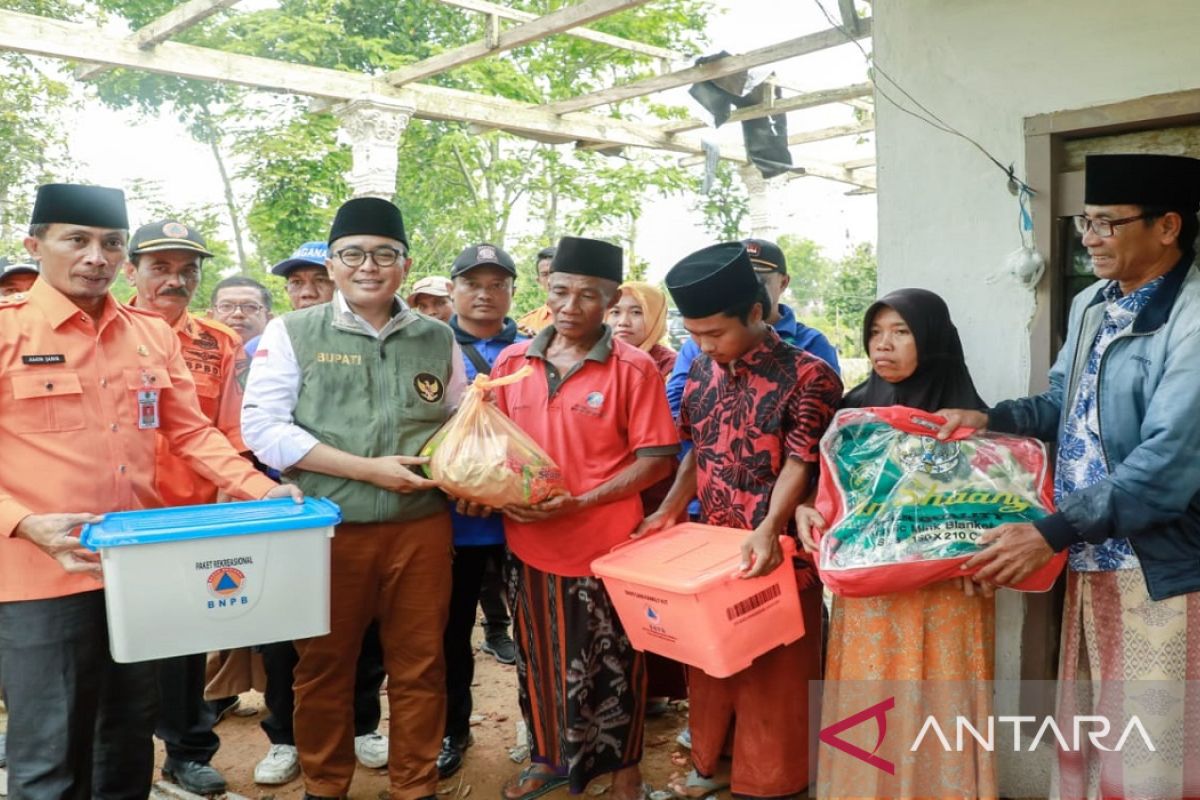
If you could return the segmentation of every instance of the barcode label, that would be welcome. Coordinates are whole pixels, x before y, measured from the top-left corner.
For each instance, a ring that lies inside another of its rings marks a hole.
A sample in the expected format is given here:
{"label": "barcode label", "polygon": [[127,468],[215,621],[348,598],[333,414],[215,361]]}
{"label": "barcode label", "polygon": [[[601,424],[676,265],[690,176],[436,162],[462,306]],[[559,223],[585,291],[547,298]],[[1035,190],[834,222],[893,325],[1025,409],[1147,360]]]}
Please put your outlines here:
{"label": "barcode label", "polygon": [[743,616],[759,608],[771,600],[781,596],[781,588],[779,584],[774,584],[766,589],[732,606],[727,608],[727,617],[731,621]]}

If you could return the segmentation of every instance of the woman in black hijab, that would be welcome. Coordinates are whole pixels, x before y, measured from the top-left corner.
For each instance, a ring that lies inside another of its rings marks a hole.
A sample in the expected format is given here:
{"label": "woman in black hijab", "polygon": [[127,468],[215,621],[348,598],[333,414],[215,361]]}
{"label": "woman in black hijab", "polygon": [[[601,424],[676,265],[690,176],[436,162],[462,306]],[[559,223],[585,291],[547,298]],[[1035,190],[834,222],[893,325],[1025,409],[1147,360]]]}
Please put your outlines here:
{"label": "woman in black hijab", "polygon": [[[860,681],[938,681],[937,698],[912,699],[898,722],[901,741],[914,741],[917,731],[905,727],[921,723],[932,702],[950,703],[960,715],[983,725],[990,713],[994,654],[994,599],[979,593],[967,579],[943,582],[912,591],[862,598],[835,597],[830,618],[823,701],[823,726],[840,720],[873,701],[862,697]],[[985,408],[965,364],[961,342],[946,305],[940,296],[923,289],[904,289],[886,295],[866,311],[862,335],[873,369],[868,378],[844,397],[843,408],[901,405],[933,413],[942,408]],[[997,786],[993,756],[981,748],[964,746],[961,752],[920,752],[920,771],[912,759],[896,764],[893,777],[861,768],[823,747],[819,756],[817,796],[997,797]],[[802,505],[796,511],[797,526],[808,550],[814,545],[811,529],[825,528],[825,522],[812,506]],[[874,776],[881,780],[874,788],[862,782]]]}
{"label": "woman in black hijab", "polygon": [[[961,342],[944,300],[935,293],[922,289],[911,288],[894,291],[872,304],[866,312],[863,325],[863,344],[872,362],[872,371],[868,378],[844,396],[842,408],[902,405],[930,412],[945,408],[985,409],[986,405],[978,395],[965,362]],[[906,375],[878,364],[895,355],[895,350],[904,346],[904,333],[896,327],[896,320],[905,327],[915,348],[915,369]]]}

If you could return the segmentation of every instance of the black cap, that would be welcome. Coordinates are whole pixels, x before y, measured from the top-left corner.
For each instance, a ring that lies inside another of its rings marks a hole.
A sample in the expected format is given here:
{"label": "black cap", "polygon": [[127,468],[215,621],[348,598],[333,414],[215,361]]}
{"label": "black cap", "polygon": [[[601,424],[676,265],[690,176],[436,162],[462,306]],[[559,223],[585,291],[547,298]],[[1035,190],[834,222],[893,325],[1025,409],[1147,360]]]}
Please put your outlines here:
{"label": "black cap", "polygon": [[120,189],[97,186],[55,183],[39,186],[30,221],[30,225],[59,223],[101,228],[127,230],[129,227],[124,195]]}
{"label": "black cap", "polygon": [[786,258],[782,250],[776,243],[763,239],[750,238],[742,240],[755,271],[761,273],[769,273],[776,272],[786,275],[787,271]]}
{"label": "black cap", "polygon": [[707,247],[691,254],[676,264],[666,275],[666,286],[682,316],[686,318],[699,319],[723,312],[758,297],[761,284],[756,276],[746,247],[739,242],[730,242]]}
{"label": "black cap", "polygon": [[342,237],[354,235],[373,235],[391,238],[399,241],[408,247],[401,211],[392,202],[374,197],[364,197],[349,200],[339,208],[331,227],[328,242],[330,244]]}
{"label": "black cap", "polygon": [[470,270],[481,266],[492,265],[501,268],[513,277],[517,277],[517,269],[515,263],[509,254],[502,249],[490,244],[484,243],[464,248],[452,264],[450,277],[455,278]]}
{"label": "black cap", "polygon": [[11,275],[24,273],[35,274],[40,274],[40,269],[36,263],[28,262],[11,262],[6,258],[0,257],[0,281]]}
{"label": "black cap", "polygon": [[1091,205],[1119,205],[1164,206],[1195,211],[1200,207],[1200,160],[1188,157],[1144,154],[1120,154],[1116,155],[1088,155],[1085,164],[1085,203]]}
{"label": "black cap", "polygon": [[600,240],[578,237],[564,237],[559,240],[551,266],[551,273],[558,272],[590,276],[610,280],[620,284],[623,279],[623,250],[619,246]]}
{"label": "black cap", "polygon": [[181,250],[193,252],[205,257],[213,257],[212,253],[207,249],[205,240],[198,231],[174,220],[166,220],[142,226],[132,235],[129,246],[130,258],[146,253],[174,250]]}
{"label": "black cap", "polygon": [[538,251],[536,258],[536,263],[546,259],[553,259],[556,253],[557,248],[553,246],[547,246]]}

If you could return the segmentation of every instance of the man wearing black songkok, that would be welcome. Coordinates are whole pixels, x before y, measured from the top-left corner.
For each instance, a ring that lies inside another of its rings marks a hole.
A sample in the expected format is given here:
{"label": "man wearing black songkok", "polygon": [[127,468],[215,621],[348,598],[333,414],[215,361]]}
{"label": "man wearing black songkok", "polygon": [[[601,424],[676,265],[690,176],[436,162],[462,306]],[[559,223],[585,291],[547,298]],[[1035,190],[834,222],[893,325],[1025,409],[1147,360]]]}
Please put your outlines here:
{"label": "man wearing black songkok", "polygon": [[613,773],[610,795],[614,800],[633,800],[644,796],[639,765],[642,755],[646,682],[644,656],[633,649],[603,586],[591,571],[591,562],[628,538],[644,516],[639,493],[668,475],[679,448],[660,374],[651,356],[615,338],[603,320],[617,299],[622,275],[622,248],[602,241],[568,236],[559,242],[548,279],[548,302],[554,321],[531,341],[514,344],[500,354],[491,373],[496,379],[530,367],[532,375],[496,390],[497,404],[559,464],[570,495],[553,498],[530,508],[505,508],[505,535],[513,555],[515,636],[518,646],[519,703],[530,733],[533,764],[509,781],[501,792],[510,800],[536,797],[562,784],[579,794],[593,778]]}
{"label": "man wearing black songkok", "polygon": [[[1079,294],[1071,306],[1067,339],[1050,373],[1050,390],[1038,396],[1000,403],[986,413],[948,410],[946,432],[959,425],[1034,436],[1058,444],[1055,477],[1056,513],[1033,524],[1005,525],[980,537],[991,545],[965,566],[982,566],[975,579],[1002,585],[1016,583],[1064,548],[1070,550],[1059,678],[1086,689],[1096,680],[1106,687],[1094,698],[1087,691],[1060,691],[1060,720],[1076,714],[1108,714],[1114,740],[1125,730],[1126,714],[1136,714],[1152,741],[1200,742],[1200,702],[1182,690],[1183,681],[1197,679],[1197,630],[1200,626],[1200,380],[1200,275],[1194,263],[1200,188],[1200,159],[1159,155],[1097,155],[1086,158],[1085,212],[1074,219],[1100,282]],[[1059,755],[1057,795],[1065,796],[1193,796],[1195,785],[1186,785],[1182,754],[1196,749],[1189,744],[1146,753],[1136,738],[1119,753],[1086,747],[1079,753]],[[1159,695],[1172,699],[1150,707],[1120,681],[1154,680]]]}

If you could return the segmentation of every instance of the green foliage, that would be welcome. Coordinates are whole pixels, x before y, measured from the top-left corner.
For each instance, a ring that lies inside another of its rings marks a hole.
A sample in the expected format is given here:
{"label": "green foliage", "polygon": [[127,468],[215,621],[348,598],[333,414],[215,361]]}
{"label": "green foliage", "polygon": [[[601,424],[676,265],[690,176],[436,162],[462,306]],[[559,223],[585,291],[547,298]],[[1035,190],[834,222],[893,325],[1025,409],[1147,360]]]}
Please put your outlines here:
{"label": "green foliage", "polygon": [[749,212],[749,194],[728,161],[720,161],[717,166],[712,187],[706,195],[703,191],[704,175],[695,178],[692,186],[697,197],[690,209],[702,215],[705,229],[718,241],[732,241],[744,238],[743,227]]}
{"label": "green foliage", "polygon": [[826,297],[828,307],[843,319],[852,320],[855,326],[860,324],[866,308],[875,300],[877,291],[877,261],[872,245],[864,242],[859,244],[844,258],[836,264],[830,289]]}
{"label": "green foliage", "polygon": [[[0,256],[26,257],[19,240],[27,226],[36,184],[65,176],[65,127],[61,123],[61,113],[71,105],[68,87],[53,74],[53,70],[46,62],[20,54],[7,52],[0,55]],[[79,4],[60,0],[5,0],[0,6],[6,10],[70,20],[79,12]]]}
{"label": "green foliage", "polygon": [[784,252],[791,278],[789,290],[797,305],[802,307],[812,303],[821,301],[825,296],[834,272],[834,264],[823,254],[821,247],[811,240],[791,235],[783,235],[778,238],[777,243]]}

